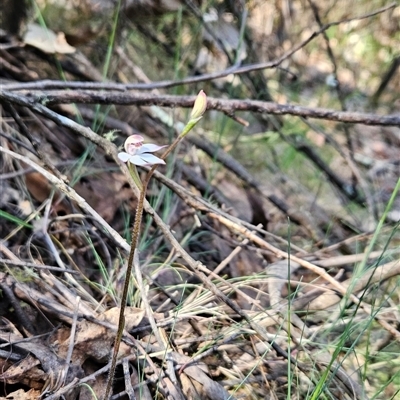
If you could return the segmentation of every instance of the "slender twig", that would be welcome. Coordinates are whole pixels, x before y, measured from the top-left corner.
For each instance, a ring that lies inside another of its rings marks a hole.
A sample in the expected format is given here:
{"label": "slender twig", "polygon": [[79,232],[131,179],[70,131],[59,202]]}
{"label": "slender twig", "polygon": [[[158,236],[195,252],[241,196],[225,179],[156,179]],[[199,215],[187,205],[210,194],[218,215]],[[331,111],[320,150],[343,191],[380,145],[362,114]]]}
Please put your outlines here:
{"label": "slender twig", "polygon": [[[0,264],[2,264],[14,266],[31,268],[38,269],[43,269],[51,271],[62,272],[67,272],[71,274],[79,274],[79,272],[77,271],[52,266],[44,265],[33,263],[22,261],[17,261],[0,258]],[[0,244],[0,250],[1,248],[1,242]]]}
{"label": "slender twig", "polygon": [[76,301],[74,309],[74,315],[71,327],[69,342],[68,351],[65,360],[64,374],[63,379],[62,386],[64,386],[65,382],[65,380],[67,376],[71,361],[75,342],[77,325],[80,300],[81,300],[80,296],[76,296],[75,302]]}
{"label": "slender twig", "polygon": [[387,86],[392,79],[396,74],[397,69],[400,67],[400,55],[399,55],[393,59],[391,64],[388,69],[384,74],[381,80],[381,82],[379,86],[371,97],[371,98],[370,102],[371,106],[376,106],[380,97],[387,87]]}

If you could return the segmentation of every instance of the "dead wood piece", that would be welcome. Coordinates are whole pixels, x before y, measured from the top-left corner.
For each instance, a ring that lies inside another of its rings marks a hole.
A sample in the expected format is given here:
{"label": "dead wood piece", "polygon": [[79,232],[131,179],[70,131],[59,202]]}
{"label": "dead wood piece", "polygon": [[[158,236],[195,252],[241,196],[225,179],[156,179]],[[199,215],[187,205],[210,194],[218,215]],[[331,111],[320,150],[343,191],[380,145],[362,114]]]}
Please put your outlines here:
{"label": "dead wood piece", "polygon": [[[266,102],[254,100],[241,100],[237,99],[229,100],[207,97],[207,110],[213,109],[228,114],[245,111],[263,114],[282,115],[289,115],[307,118],[323,119],[331,121],[356,124],[387,126],[400,126],[400,116],[396,115],[379,115],[367,113],[343,111],[321,108],[314,108],[297,105],[287,105],[270,102]],[[90,104],[111,104],[145,106],[152,106],[192,108],[194,103],[195,97],[191,96],[180,96],[114,92],[102,93],[95,91],[85,91],[50,91],[42,94],[28,93],[30,100],[33,104],[44,104],[48,105],[77,103]],[[0,95],[0,99],[6,100],[10,98],[14,92],[4,90]],[[20,96],[25,96],[25,93],[21,93]]]}

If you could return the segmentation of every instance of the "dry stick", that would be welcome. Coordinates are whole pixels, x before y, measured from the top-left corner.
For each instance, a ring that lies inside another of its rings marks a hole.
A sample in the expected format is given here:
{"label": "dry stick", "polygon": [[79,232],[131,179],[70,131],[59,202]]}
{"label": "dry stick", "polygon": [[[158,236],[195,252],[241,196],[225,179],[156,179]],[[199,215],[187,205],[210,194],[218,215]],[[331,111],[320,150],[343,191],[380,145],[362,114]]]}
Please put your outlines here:
{"label": "dry stick", "polygon": [[75,301],[76,301],[74,311],[74,315],[71,327],[70,334],[70,339],[69,337],[70,342],[68,348],[68,352],[66,356],[65,363],[66,364],[64,370],[63,382],[62,386],[64,386],[65,381],[67,377],[69,368],[71,362],[74,346],[76,332],[78,316],[80,300],[81,300],[80,296],[76,296]]}
{"label": "dry stick", "polygon": [[26,83],[20,83],[3,85],[3,90],[33,90],[56,89],[69,88],[80,89],[115,90],[124,91],[133,89],[138,90],[148,90],[175,87],[176,86],[207,81],[225,77],[232,74],[238,75],[260,70],[274,68],[278,66],[285,60],[304,47],[315,38],[327,30],[331,27],[358,20],[366,19],[394,8],[398,5],[395,2],[366,14],[329,23],[325,25],[319,30],[313,33],[306,39],[277,59],[268,62],[249,65],[231,67],[223,71],[191,77],[180,80],[169,80],[147,84],[146,83],[132,84],[124,84],[97,82],[72,82],[45,80]]}
{"label": "dry stick", "polygon": [[[155,178],[171,189],[188,205],[192,207],[196,210],[208,213],[210,212],[214,212],[224,216],[229,219],[248,228],[248,229],[253,230],[276,241],[281,242],[284,246],[288,247],[288,242],[280,237],[273,234],[272,233],[262,229],[225,212],[211,204],[202,198],[197,196],[171,179],[160,173],[155,171]],[[305,253],[303,249],[291,243],[291,248],[300,253]]]}
{"label": "dry stick", "polygon": [[[230,99],[211,98],[207,97],[207,108],[223,112],[230,115],[238,111],[256,112],[261,114],[290,115],[348,123],[358,123],[366,125],[393,126],[400,126],[400,116],[395,114],[386,116],[368,113],[341,111],[315,107],[309,107],[271,102],[245,99]],[[94,104],[112,104],[121,105],[154,106],[191,108],[195,99],[193,96],[156,95],[151,93],[110,92],[106,93],[100,93],[96,91],[74,91],[52,91],[36,94],[30,94],[29,100],[30,104],[37,103],[48,105],[77,103]],[[25,95],[19,94],[9,91],[2,91],[0,94],[0,99],[11,101]]]}
{"label": "dry stick", "polygon": [[[33,263],[22,261],[18,259],[14,260],[11,260],[0,258],[0,264],[3,264],[11,266],[23,267],[30,268],[39,269],[43,269],[51,271],[62,272],[67,272],[71,274],[79,274],[79,272],[73,270],[65,269],[58,267],[51,266]],[[0,243],[0,252],[2,252],[4,248],[4,244]]]}
{"label": "dry stick", "polygon": [[389,68],[384,74],[381,80],[381,82],[375,93],[371,96],[371,100],[370,103],[372,106],[376,106],[380,96],[381,96],[391,79],[395,76],[397,70],[400,66],[400,55],[399,55],[393,59],[392,63]]}

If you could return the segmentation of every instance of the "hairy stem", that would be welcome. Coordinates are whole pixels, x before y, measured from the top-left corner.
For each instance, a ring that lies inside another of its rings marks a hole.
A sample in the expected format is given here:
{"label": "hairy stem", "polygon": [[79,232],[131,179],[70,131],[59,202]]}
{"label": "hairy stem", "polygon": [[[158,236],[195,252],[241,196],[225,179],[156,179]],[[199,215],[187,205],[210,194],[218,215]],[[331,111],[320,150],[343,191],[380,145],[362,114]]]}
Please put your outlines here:
{"label": "hairy stem", "polygon": [[[124,314],[127,300],[130,278],[132,271],[135,252],[138,246],[143,213],[145,196],[149,182],[154,172],[158,166],[158,164],[153,165],[142,184],[141,185],[140,179],[135,166],[129,164],[128,167],[135,182],[140,190],[140,194],[136,211],[134,223],[132,230],[132,236],[127,268],[122,294],[118,325],[116,337],[114,343],[110,369],[108,377],[104,400],[108,400],[110,396],[117,362],[117,358],[123,334],[125,323],[125,319]],[[200,119],[199,117],[195,120],[190,120],[181,133],[167,149],[161,157],[161,159],[165,159],[177,146],[186,135],[195,125]]]}

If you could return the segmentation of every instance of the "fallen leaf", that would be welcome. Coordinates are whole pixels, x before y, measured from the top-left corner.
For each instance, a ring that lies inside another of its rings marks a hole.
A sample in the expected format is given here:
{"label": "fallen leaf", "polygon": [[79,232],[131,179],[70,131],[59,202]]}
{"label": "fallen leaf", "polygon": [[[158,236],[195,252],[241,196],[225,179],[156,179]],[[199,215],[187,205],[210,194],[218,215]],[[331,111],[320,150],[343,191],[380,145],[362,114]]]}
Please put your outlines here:
{"label": "fallen leaf", "polygon": [[43,384],[36,386],[35,382],[40,381],[40,380],[44,382],[47,378],[47,374],[41,369],[36,367],[40,365],[40,361],[35,357],[29,354],[25,358],[9,367],[1,376],[1,379],[8,384],[13,384],[22,383],[28,385],[32,387],[41,388]]}
{"label": "fallen leaf", "polygon": [[[73,364],[82,365],[85,360],[90,357],[99,362],[108,360],[110,353],[116,334],[116,330],[112,330],[106,327],[86,320],[78,321],[76,332],[74,351],[72,356]],[[127,307],[125,311],[125,329],[128,331],[139,325],[145,314],[144,310],[132,307]],[[98,317],[98,320],[108,322],[117,327],[119,315],[119,308],[113,308]],[[65,355],[68,350],[70,339],[69,337],[60,344],[59,353]],[[131,348],[122,342],[120,346],[120,354],[123,355],[129,354]]]}
{"label": "fallen leaf", "polygon": [[26,44],[36,48],[46,53],[51,54],[57,53],[62,54],[68,54],[73,53],[77,50],[68,44],[65,38],[64,33],[60,32],[56,34],[56,33],[52,31],[47,28],[34,23],[30,23],[32,24],[28,24],[27,30],[23,38],[23,42]]}

